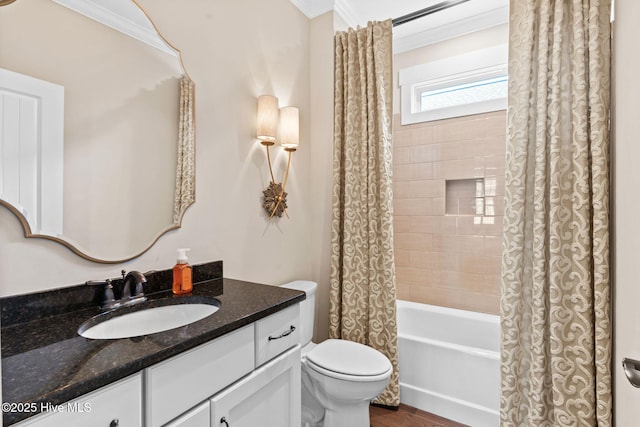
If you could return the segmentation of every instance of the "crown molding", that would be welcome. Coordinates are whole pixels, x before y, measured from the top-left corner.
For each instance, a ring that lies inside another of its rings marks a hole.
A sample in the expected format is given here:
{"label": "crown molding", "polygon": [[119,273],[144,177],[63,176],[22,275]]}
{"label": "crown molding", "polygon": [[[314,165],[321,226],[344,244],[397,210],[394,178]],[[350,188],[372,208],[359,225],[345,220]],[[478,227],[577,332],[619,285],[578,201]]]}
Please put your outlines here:
{"label": "crown molding", "polygon": [[348,0],[290,0],[308,19],[313,19],[328,12],[333,11],[340,15],[340,16],[348,26],[355,27],[361,23],[356,14],[349,4]]}
{"label": "crown molding", "polygon": [[[160,50],[173,56],[177,56],[177,52],[172,48],[166,44],[162,38],[155,29],[150,21],[148,26],[135,22],[132,17],[125,16],[117,12],[106,7],[100,3],[109,4],[109,2],[99,2],[95,0],[53,0],[54,2],[72,10],[98,22]],[[140,13],[144,15],[148,21],[145,13],[140,8]]]}
{"label": "crown molding", "polygon": [[302,13],[310,19],[312,19],[321,15],[334,9],[334,0],[290,0]]}
{"label": "crown molding", "polygon": [[508,23],[509,12],[507,6],[505,6],[471,17],[413,34],[402,37],[394,37],[393,44],[393,52],[395,54],[415,49],[478,31]]}
{"label": "crown molding", "polygon": [[363,25],[362,21],[354,11],[347,0],[335,0],[334,11],[340,15],[340,16],[348,26],[355,28],[358,25]]}
{"label": "crown molding", "polygon": [[[480,14],[406,36],[393,36],[393,53],[400,53],[443,41],[485,29],[508,23],[508,6],[504,6]],[[349,27],[367,24],[351,7],[348,0],[290,0],[296,7],[310,19],[317,17],[332,10],[340,16]]]}

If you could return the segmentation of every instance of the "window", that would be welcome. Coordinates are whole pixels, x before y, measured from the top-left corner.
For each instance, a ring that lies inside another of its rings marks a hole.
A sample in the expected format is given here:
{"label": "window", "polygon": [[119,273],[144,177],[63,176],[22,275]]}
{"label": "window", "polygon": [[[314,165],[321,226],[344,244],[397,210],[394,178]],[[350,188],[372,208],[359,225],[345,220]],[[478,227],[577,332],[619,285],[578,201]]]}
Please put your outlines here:
{"label": "window", "polygon": [[399,78],[401,89],[401,123],[406,124],[442,119],[505,109],[507,96],[507,53],[506,44],[497,47],[481,50],[401,70]]}
{"label": "window", "polygon": [[476,104],[488,101],[492,101],[506,98],[507,94],[507,76],[501,76],[501,77],[479,80],[467,83],[441,88],[434,88],[428,85],[416,88],[418,111],[422,112],[447,108],[456,107],[469,104]]}

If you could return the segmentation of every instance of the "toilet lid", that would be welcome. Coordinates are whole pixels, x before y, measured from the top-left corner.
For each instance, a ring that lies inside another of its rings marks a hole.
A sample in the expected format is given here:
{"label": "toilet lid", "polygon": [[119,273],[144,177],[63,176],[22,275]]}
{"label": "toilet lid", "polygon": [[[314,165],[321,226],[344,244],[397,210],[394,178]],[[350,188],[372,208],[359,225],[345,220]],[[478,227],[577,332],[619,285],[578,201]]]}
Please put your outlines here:
{"label": "toilet lid", "polygon": [[329,339],[319,344],[307,354],[307,360],[327,370],[339,373],[356,376],[373,376],[383,374],[391,369],[391,363],[382,353],[370,347],[352,341],[333,339]]}

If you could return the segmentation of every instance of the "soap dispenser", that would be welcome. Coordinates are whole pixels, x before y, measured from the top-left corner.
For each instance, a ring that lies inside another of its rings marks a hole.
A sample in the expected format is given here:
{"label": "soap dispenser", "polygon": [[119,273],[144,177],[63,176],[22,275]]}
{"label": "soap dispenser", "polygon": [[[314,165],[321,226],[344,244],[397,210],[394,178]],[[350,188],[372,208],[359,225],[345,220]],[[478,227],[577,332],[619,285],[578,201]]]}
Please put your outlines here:
{"label": "soap dispenser", "polygon": [[178,249],[178,257],[177,262],[173,269],[173,294],[184,294],[192,291],[192,267],[188,264],[188,260],[186,254],[190,249],[186,248]]}

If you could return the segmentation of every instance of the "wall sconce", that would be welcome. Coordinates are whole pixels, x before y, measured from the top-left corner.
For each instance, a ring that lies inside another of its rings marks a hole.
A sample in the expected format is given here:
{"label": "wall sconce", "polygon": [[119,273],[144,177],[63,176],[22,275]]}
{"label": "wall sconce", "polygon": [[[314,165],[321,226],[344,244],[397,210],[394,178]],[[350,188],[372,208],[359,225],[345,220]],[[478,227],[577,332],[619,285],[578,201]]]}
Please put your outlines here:
{"label": "wall sconce", "polygon": [[[299,144],[299,110],[295,107],[284,107],[278,110],[278,100],[275,96],[263,95],[258,98],[257,137],[266,150],[271,180],[267,189],[263,191],[263,206],[271,219],[274,215],[280,217],[284,213],[288,219],[286,199],[287,195],[285,190],[291,161],[291,154],[296,151]],[[276,183],[273,172],[270,154],[270,147],[275,144],[277,139],[288,154],[287,166],[282,183]]]}

